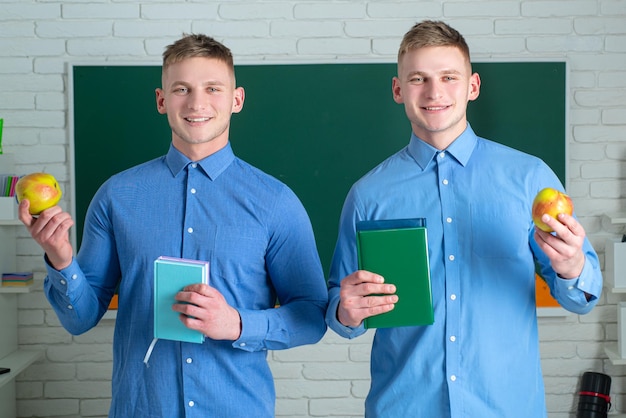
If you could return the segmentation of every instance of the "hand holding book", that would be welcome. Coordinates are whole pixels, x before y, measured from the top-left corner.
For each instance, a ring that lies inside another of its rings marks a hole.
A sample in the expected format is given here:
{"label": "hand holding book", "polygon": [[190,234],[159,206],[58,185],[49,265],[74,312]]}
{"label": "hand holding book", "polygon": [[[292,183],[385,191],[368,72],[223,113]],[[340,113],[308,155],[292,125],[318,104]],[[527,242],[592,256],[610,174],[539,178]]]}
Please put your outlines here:
{"label": "hand holding book", "polygon": [[382,328],[404,326],[431,325],[434,320],[427,237],[425,219],[421,218],[361,221],[356,224],[356,239],[359,270],[345,277],[341,282],[341,296],[336,318],[345,326],[357,327],[364,323],[365,328]]}
{"label": "hand holding book", "polygon": [[174,310],[183,315],[179,318],[185,326],[190,329],[199,331],[204,335],[215,340],[228,340],[233,341],[238,339],[241,333],[241,319],[237,310],[230,306],[221,293],[214,288],[204,284],[193,284],[186,287],[176,295],[176,300],[183,303],[178,303],[173,306]]}
{"label": "hand holding book", "polygon": [[144,357],[144,362],[147,366],[150,357],[158,339],[163,339],[202,344],[205,337],[201,332],[188,328],[179,319],[180,314],[173,309],[177,294],[187,286],[196,283],[208,284],[209,278],[209,262],[171,257],[161,256],[154,261],[154,313],[154,328],[153,333],[154,337]]}
{"label": "hand holding book", "polygon": [[392,310],[399,299],[396,294],[396,286],[392,284],[388,284],[384,282],[384,278],[378,274],[364,270],[359,270],[343,278],[341,282],[341,300],[337,312],[337,318],[344,326],[357,327],[368,317],[375,315],[383,314]]}
{"label": "hand holding book", "polygon": [[237,310],[230,306],[220,292],[208,285],[209,279],[209,262],[162,256],[155,260],[154,267],[154,338],[143,361],[147,364],[158,338],[191,343],[204,343],[205,336],[215,340],[235,340],[239,338],[241,331],[241,319]]}

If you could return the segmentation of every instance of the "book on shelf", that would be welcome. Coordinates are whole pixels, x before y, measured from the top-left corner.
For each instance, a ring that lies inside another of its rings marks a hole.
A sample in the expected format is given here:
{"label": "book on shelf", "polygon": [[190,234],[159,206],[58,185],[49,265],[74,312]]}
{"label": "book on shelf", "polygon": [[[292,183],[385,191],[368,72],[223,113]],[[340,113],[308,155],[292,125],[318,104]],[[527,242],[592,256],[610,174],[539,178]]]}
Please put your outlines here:
{"label": "book on shelf", "polygon": [[362,221],[356,223],[357,237],[357,249],[359,268],[379,274],[385,278],[385,283],[395,284],[398,301],[392,311],[366,318],[364,324],[366,328],[382,328],[408,326],[431,325],[434,320],[426,222],[424,218]]}
{"label": "book on shelf", "polygon": [[9,287],[27,287],[33,284],[34,280],[34,276],[32,272],[13,272],[11,273],[2,273],[2,286]]}

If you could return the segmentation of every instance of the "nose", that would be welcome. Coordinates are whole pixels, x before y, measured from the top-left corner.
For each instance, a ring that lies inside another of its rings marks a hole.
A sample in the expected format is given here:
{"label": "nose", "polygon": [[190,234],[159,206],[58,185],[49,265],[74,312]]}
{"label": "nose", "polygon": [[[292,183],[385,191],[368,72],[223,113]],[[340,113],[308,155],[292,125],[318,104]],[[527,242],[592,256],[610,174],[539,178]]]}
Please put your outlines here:
{"label": "nose", "polygon": [[191,92],[188,96],[187,105],[189,109],[194,110],[202,110],[206,108],[206,101],[204,95],[196,90]]}
{"label": "nose", "polygon": [[425,90],[427,98],[432,99],[438,99],[442,97],[442,95],[441,91],[442,87],[440,82],[435,80],[431,80],[426,86]]}

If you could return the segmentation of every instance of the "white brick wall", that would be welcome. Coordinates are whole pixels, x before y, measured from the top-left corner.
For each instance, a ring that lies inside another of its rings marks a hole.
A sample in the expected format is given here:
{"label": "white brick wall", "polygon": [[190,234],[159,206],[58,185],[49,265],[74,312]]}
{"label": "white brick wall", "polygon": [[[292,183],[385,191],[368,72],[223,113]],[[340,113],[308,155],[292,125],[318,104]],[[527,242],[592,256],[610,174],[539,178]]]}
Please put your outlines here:
{"label": "white brick wall", "polygon": [[[0,0],[0,117],[5,118],[4,150],[14,154],[21,174],[44,168],[58,177],[69,191],[68,100],[66,62],[140,61],[159,62],[163,47],[185,32],[205,32],[223,41],[233,50],[237,62],[271,60],[287,62],[349,60],[383,58],[393,63],[402,34],[416,21],[425,18],[444,19],[465,34],[476,60],[492,58],[513,59],[566,58],[570,66],[570,101],[569,188],[577,206],[577,211],[596,249],[603,255],[605,238],[623,233],[625,228],[609,224],[602,214],[624,209],[626,198],[626,0],[530,1],[307,1],[167,1],[141,2],[133,0],[113,1]],[[27,369],[17,380],[18,411],[19,417],[101,417],[107,415],[113,320],[106,320],[84,336],[71,337],[61,326],[40,291],[19,297],[19,338],[21,346],[45,348],[45,359]],[[329,332],[320,344],[269,354],[278,392],[277,415],[284,417],[360,417],[368,388],[370,335],[348,342]],[[611,374],[614,410],[626,411],[625,368],[611,365],[603,351],[603,342],[617,340],[615,305],[621,297],[605,292],[598,307],[590,315],[540,319],[540,336],[550,418],[572,418],[577,404],[576,390],[581,372],[592,370]],[[17,245],[18,269],[43,271],[41,251],[22,230]]]}

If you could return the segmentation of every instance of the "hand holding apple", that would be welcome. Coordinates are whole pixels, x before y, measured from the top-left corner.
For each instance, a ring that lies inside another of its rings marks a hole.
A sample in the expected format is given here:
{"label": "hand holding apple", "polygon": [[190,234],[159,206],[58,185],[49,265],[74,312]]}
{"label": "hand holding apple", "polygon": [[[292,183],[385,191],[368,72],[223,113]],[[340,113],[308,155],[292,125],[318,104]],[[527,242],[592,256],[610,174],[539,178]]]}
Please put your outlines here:
{"label": "hand holding apple", "polygon": [[31,173],[20,178],[16,185],[16,195],[18,203],[25,199],[29,200],[30,204],[29,211],[31,215],[38,215],[44,210],[56,205],[61,200],[62,192],[55,177],[47,173]]}
{"label": "hand holding apple", "polygon": [[558,190],[551,188],[543,188],[536,196],[533,202],[532,209],[532,219],[536,226],[540,229],[547,232],[552,232],[552,229],[548,225],[541,221],[542,215],[547,214],[554,218],[557,218],[558,214],[563,213],[570,215],[573,213],[573,204],[571,198],[566,194]]}

